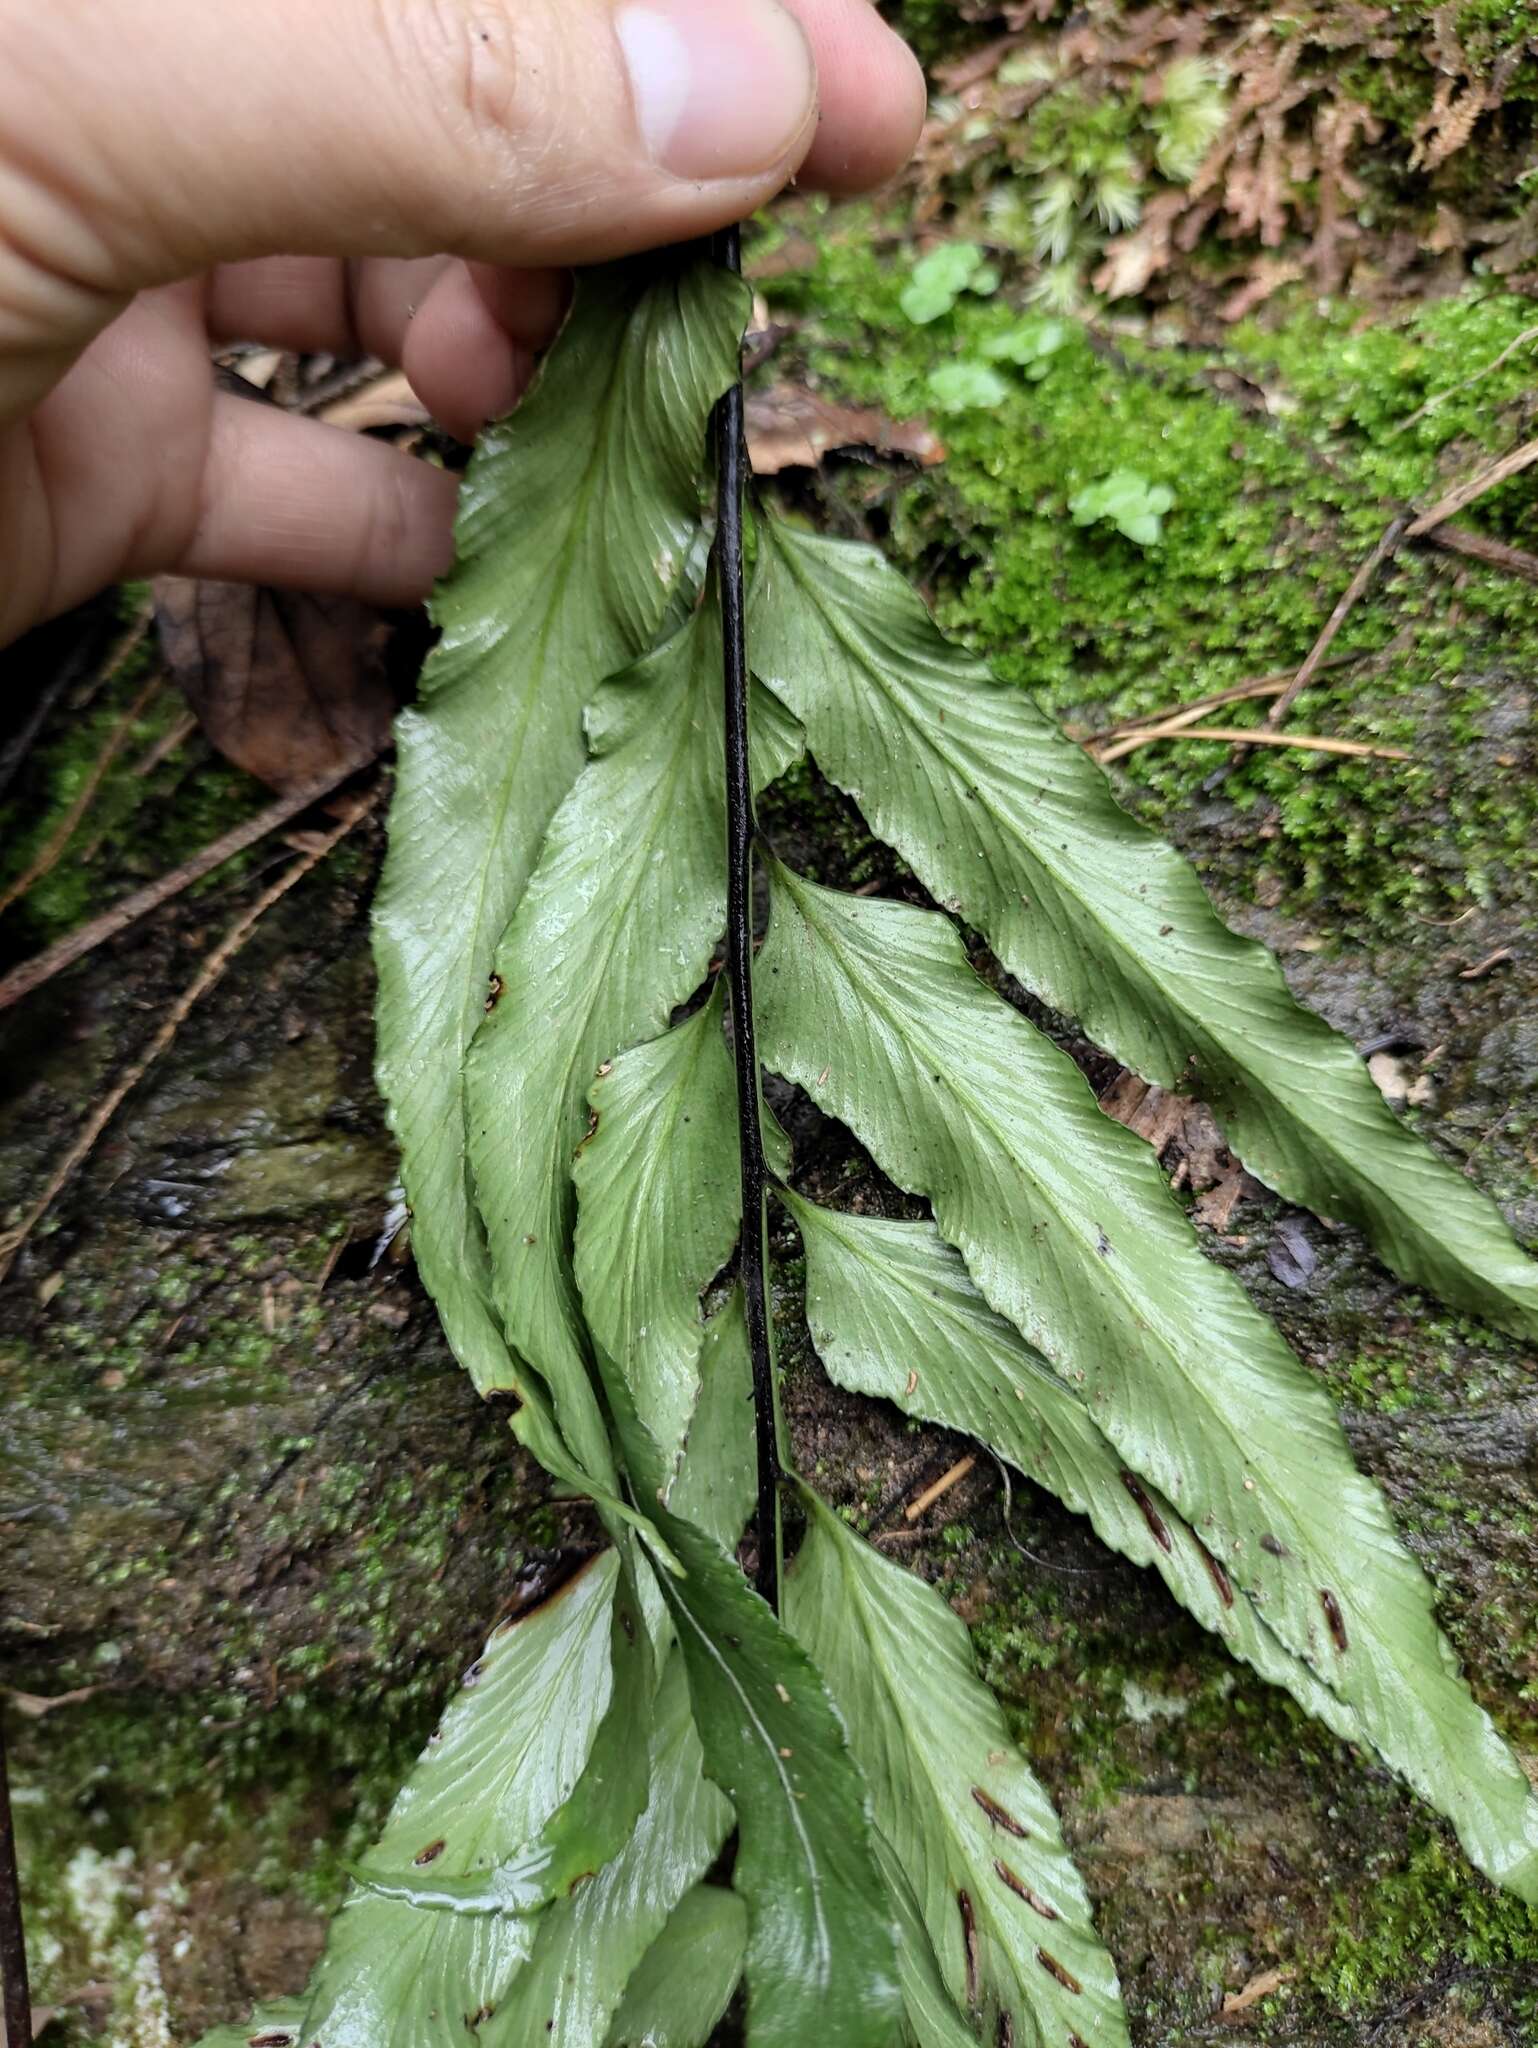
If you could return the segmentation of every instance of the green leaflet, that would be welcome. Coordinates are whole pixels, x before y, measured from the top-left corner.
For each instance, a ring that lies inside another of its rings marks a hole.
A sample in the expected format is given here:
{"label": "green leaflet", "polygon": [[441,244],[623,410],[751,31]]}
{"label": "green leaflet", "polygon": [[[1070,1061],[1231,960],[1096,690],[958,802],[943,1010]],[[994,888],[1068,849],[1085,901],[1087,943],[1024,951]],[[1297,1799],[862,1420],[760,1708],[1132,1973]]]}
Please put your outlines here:
{"label": "green leaflet", "polygon": [[483,438],[461,500],[458,565],[434,606],[444,636],[423,677],[422,703],[399,720],[389,856],[376,904],[378,1077],[401,1148],[416,1259],[455,1351],[481,1390],[524,1387],[492,1311],[489,1266],[468,1183],[461,1063],[484,1010],[493,950],[528,879],[549,819],[585,764],[582,711],[598,682],[651,645],[698,528],[702,439],[711,405],[734,378],[747,294],[737,281],[701,262],[668,273],[651,260],[584,275],[568,326],[515,416]]}
{"label": "green leaflet", "polygon": [[806,1307],[812,1340],[831,1379],[849,1390],[892,1401],[905,1412],[972,1435],[1091,1521],[1102,1539],[1140,1565],[1154,1564],[1177,1599],[1268,1680],[1286,1687],[1303,1707],[1348,1741],[1368,1741],[1358,1714],[1311,1667],[1278,1642],[1258,1607],[1229,1580],[1227,1573],[1146,1475],[1128,1470],[1082,1393],[1058,1375],[982,1297],[959,1256],[931,1225],[853,1216],[784,1196],[802,1234],[807,1266]]}
{"label": "green leaflet", "polygon": [[[509,1859],[535,1836],[572,1795],[592,1753],[611,1696],[610,1630],[620,1570],[617,1553],[609,1550],[529,1616],[494,1633],[397,1800],[372,1860],[381,1870],[413,1870],[422,1877],[470,1874]],[[463,2048],[467,2019],[496,2007],[532,1951],[540,1919],[481,1912],[436,1912],[359,1889],[341,1907],[307,1995],[303,2038],[334,2048]]]}
{"label": "green leaflet", "polygon": [[304,2000],[285,1999],[268,2002],[255,2009],[247,2022],[223,2025],[213,2029],[196,2044],[196,2048],[295,2048],[304,2017]]}
{"label": "green leaflet", "polygon": [[681,1466],[668,1502],[673,1514],[701,1529],[730,1552],[738,1544],[755,1505],[757,1476],[755,1423],[751,1365],[742,1293],[738,1288],[707,1326],[700,1359],[700,1389]]}
{"label": "green leaflet", "polygon": [[1266,1184],[1320,1214],[1356,1222],[1395,1272],[1520,1335],[1538,1336],[1538,1265],[1521,1254],[1495,1205],[1393,1116],[1351,1045],[1292,999],[1274,957],[1225,928],[1186,860],[1120,810],[1103,775],[1019,689],[1000,684],[980,661],[946,642],[918,597],[874,550],[808,535],[763,521],[752,621],[753,667],[804,723],[818,766],[858,802],[876,832],[902,854],[935,897],[982,930],[1004,967],[1053,1005],[1077,1016],[1097,1041],[1153,1082],[1201,1094],[1219,1114],[1238,1154]]}
{"label": "green leaflet", "polygon": [[930,1198],[941,1233],[961,1251],[982,1294],[1084,1394],[1101,1427],[1134,1472],[1146,1473],[1259,1608],[1280,1641],[1354,1708],[1379,1752],[1451,1820],[1472,1860],[1519,1895],[1538,1902],[1538,1805],[1519,1766],[1468,1692],[1433,1618],[1430,1586],[1403,1551],[1378,1492],[1355,1470],[1331,1405],[1232,1279],[1206,1260],[1145,1145],[1101,1114],[1074,1064],[977,979],[945,917],[899,905],[838,897],[774,867],[772,930],[761,961],[761,1031],[767,1061],[855,1131],[897,1185]]}
{"label": "green leaflet", "polygon": [[938,1962],[913,1889],[895,1854],[878,1829],[874,1837],[878,1863],[887,1883],[898,1927],[898,1968],[905,2006],[908,2032],[916,2048],[977,2048],[977,2035],[965,2024],[941,1980]]}
{"label": "green leaflet", "polygon": [[627,1848],[590,1881],[539,1918],[533,1956],[479,2033],[481,2048],[602,2048],[631,1976],[680,1903],[713,1862],[729,1832],[732,1818],[727,1802],[702,1774],[700,1743],[689,1715],[689,1693],[677,1655],[663,1671],[650,1746],[651,1797]]}
{"label": "green leaflet", "polygon": [[[722,647],[718,607],[711,595],[673,641],[600,689],[587,716],[593,759],[555,816],[537,868],[495,957],[503,995],[476,1038],[466,1069],[471,1161],[492,1258],[495,1299],[510,1342],[552,1385],[558,1417],[579,1454],[587,1457],[583,1417],[596,1414],[587,1361],[587,1337],[570,1259],[575,1202],[571,1163],[587,1127],[586,1094],[603,1060],[664,1030],[671,1012],[698,988],[725,917]],[[799,731],[770,699],[757,734],[760,782],[782,772],[799,751]]]}
{"label": "green leaflet", "polygon": [[376,1863],[354,1872],[361,1886],[380,1897],[403,1900],[419,1908],[464,1913],[533,1913],[564,1896],[623,1850],[648,1802],[649,1769],[644,1734],[649,1724],[655,1683],[650,1643],[628,1572],[622,1564],[615,1587],[610,1625],[610,1696],[581,1776],[568,1799],[556,1809],[541,1832],[508,1857],[502,1855],[488,1868],[480,1858],[464,1873],[441,1872],[436,1858],[427,1868],[392,1869]]}
{"label": "green leaflet", "polygon": [[845,1526],[809,1489],[803,1488],[810,1528],[785,1586],[785,1620],[828,1680],[870,1789],[876,1824],[914,1889],[952,1999],[976,2011],[996,2033],[1003,2013],[1017,2042],[1063,2043],[1073,2034],[1102,2048],[1129,2042],[1114,1967],[1094,1932],[1087,1896],[1069,1857],[1051,1804],[1011,1741],[1002,1710],[978,1678],[965,1628],[934,1589],[889,1561]]}
{"label": "green leaflet", "polygon": [[588,1096],[596,1127],[580,1151],[574,1172],[578,1203],[574,1267],[593,1340],[626,1380],[638,1419],[657,1446],[663,1470],[672,1477],[700,1390],[700,1356],[705,1334],[700,1295],[726,1262],[739,1234],[741,1211],[734,1072],[723,1033],[725,984],[719,982],[709,1002],[687,1023],[606,1063]]}
{"label": "green leaflet", "polygon": [[740,1837],[732,1883],[749,1908],[750,1928],[746,1962],[749,2048],[896,2048],[903,2035],[890,1905],[874,1858],[865,1785],[847,1746],[844,1728],[816,1669],[716,1543],[671,1516],[662,1517],[664,1533],[686,1566],[687,1577],[662,1584],[682,1645],[707,1771],[733,1801]]}
{"label": "green leaflet", "polygon": [[740,1979],[746,1939],[746,1912],[738,1896],[715,1885],[699,1885],[684,1897],[630,1981],[610,2033],[608,2048],[706,2048]]}

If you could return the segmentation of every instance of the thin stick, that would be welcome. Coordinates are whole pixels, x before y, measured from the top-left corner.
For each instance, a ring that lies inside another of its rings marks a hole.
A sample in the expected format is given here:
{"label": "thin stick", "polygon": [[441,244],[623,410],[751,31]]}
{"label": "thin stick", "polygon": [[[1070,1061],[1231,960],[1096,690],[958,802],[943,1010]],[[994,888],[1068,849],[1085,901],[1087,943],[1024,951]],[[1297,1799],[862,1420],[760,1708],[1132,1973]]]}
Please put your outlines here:
{"label": "thin stick", "polygon": [[353,805],[343,821],[290,867],[238,917],[173,1004],[147,1046],[92,1111],[52,1173],[45,1188],[18,1225],[0,1237],[0,1283],[40,1221],[92,1151],[125,1100],[170,1045],[194,1008],[218,983],[262,917],[323,860],[346,837],[378,802],[382,785],[376,784]]}
{"label": "thin stick", "polygon": [[[743,1232],[740,1262],[754,1387],[757,1460],[757,1591],[778,1612],[780,1531],[777,1407],[768,1317],[766,1218],[767,1170],[762,1141],[760,1082],[753,1003],[753,851],[756,833],[749,751],[749,689],[744,608],[743,497],[746,481],[743,390],[740,379],[716,407],[715,426],[719,491],[717,562],[723,622],[727,807],[728,920],[727,949],[741,1160]],[[733,228],[721,237],[717,248],[725,268],[740,274],[740,231]]]}
{"label": "thin stick", "polygon": [[909,1524],[916,1522],[940,1499],[971,1473],[977,1463],[975,1455],[967,1455],[953,1465],[937,1480],[904,1509],[904,1517]]}
{"label": "thin stick", "polygon": [[[1109,764],[1136,750],[1152,738],[1171,736],[1199,723],[1210,711],[1219,707],[1211,698],[1165,714],[1163,719],[1134,727],[1113,744],[1094,751],[1096,759],[1103,765]],[[1279,693],[1288,686],[1285,679],[1263,690],[1255,689],[1246,692],[1243,700],[1231,695],[1228,701],[1245,701]]]}
{"label": "thin stick", "polygon": [[1153,712],[1121,720],[1109,726],[1095,729],[1083,737],[1082,743],[1090,750],[1145,730],[1163,726],[1173,719],[1189,714],[1198,717],[1227,703],[1253,700],[1280,693],[1286,686],[1292,675],[1291,670],[1281,674],[1254,678],[1189,702],[1168,704]]}
{"label": "thin stick", "polygon": [[1407,529],[1408,538],[1421,539],[1434,528],[1448,521],[1495,487],[1538,462],[1538,438],[1520,446],[1451,490],[1427,511],[1415,517]]}
{"label": "thin stick", "polygon": [[1403,761],[1412,758],[1408,750],[1346,739],[1275,732],[1264,727],[1253,729],[1177,725],[1172,722],[1169,726],[1134,736],[1113,754],[1100,757],[1106,761],[1141,746],[1165,740],[1202,741],[1234,745],[1252,745],[1290,748],[1355,758],[1374,758]]}
{"label": "thin stick", "polygon": [[1267,716],[1268,725],[1275,727],[1285,719],[1297,697],[1313,679],[1354,607],[1370,587],[1383,566],[1393,555],[1410,528],[1406,516],[1400,516],[1391,522],[1369,555],[1360,565],[1334,609],[1322,632],[1287,688],[1272,706]]}
{"label": "thin stick", "polygon": [[209,844],[175,869],[121,899],[118,903],[0,979],[0,1012],[15,1004],[76,962],[314,805],[366,764],[361,760],[279,799]]}
{"label": "thin stick", "polygon": [[31,2048],[33,2029],[19,1876],[3,1729],[0,1721],[0,1983],[3,1987],[3,2010],[7,2048]]}
{"label": "thin stick", "polygon": [[1538,325],[1526,329],[1505,346],[1495,358],[1467,377],[1441,393],[1435,394],[1391,430],[1391,436],[1401,433],[1451,398],[1501,368],[1513,353],[1538,337]]}
{"label": "thin stick", "polygon": [[[133,630],[110,644],[104,660],[96,659],[106,636],[100,606],[89,607],[84,618],[65,619],[35,630],[5,655],[5,666],[17,672],[17,687],[28,692],[29,707],[18,728],[0,749],[0,796],[8,789],[57,705],[76,690],[91,670],[97,671],[92,694],[115,674],[147,627],[151,612],[147,606]],[[72,642],[61,655],[56,650],[58,642],[73,632]],[[33,669],[47,670],[33,687]]]}
{"label": "thin stick", "polygon": [[[1091,747],[1128,736],[1146,729],[1163,726],[1173,719],[1189,713],[1199,715],[1229,703],[1253,700],[1280,693],[1291,681],[1294,671],[1289,669],[1247,679],[1197,699],[1169,704],[1155,711],[1122,720],[1108,727],[1097,729],[1086,737],[1084,744]],[[1330,657],[1321,667],[1331,669],[1354,664],[1366,658],[1363,654],[1341,654]]]}
{"label": "thin stick", "polygon": [[1471,529],[1444,522],[1428,530],[1421,538],[1423,543],[1444,551],[1473,559],[1533,582],[1538,582],[1538,557]]}
{"label": "thin stick", "polygon": [[125,745],[133,727],[163,685],[164,676],[157,672],[148,680],[106,740],[76,796],[39,853],[25,871],[0,893],[0,914],[4,913],[52,870],[62,856],[116,758]]}

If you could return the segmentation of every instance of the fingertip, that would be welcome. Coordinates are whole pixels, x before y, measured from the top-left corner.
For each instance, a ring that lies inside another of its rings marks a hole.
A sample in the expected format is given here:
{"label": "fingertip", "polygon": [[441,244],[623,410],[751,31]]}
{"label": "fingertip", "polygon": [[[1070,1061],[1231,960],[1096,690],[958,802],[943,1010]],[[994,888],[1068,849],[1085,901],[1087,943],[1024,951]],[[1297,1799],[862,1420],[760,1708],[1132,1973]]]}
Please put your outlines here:
{"label": "fingertip", "polygon": [[453,476],[382,443],[231,396],[215,400],[197,527],[183,556],[167,566],[180,574],[353,595],[387,607],[420,603],[452,565],[458,486]]}
{"label": "fingertip", "polygon": [[455,265],[438,279],[408,327],[402,352],[402,367],[422,403],[439,423],[458,439],[469,443],[489,421],[513,411],[534,370],[532,349],[513,335],[489,306],[485,290],[464,266]]}
{"label": "fingertip", "polygon": [[512,340],[534,354],[542,351],[554,341],[569,308],[572,288],[571,274],[566,270],[517,268],[472,262],[466,266],[471,279],[495,321]]}
{"label": "fingertip", "polygon": [[816,137],[799,173],[802,181],[840,197],[873,190],[893,179],[913,156],[928,112],[928,89],[923,70],[910,48],[878,15],[869,0],[783,0],[805,28],[817,61],[821,105]]}

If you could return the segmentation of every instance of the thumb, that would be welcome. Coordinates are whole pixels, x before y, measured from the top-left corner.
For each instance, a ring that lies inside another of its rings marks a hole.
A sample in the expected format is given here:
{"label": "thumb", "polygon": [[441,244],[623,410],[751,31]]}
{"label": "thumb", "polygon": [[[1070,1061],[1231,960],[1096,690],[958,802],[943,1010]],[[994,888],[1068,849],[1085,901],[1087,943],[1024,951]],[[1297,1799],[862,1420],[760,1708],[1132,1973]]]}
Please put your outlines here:
{"label": "thumb", "polygon": [[[326,0],[264,0],[262,7],[214,6],[205,0],[97,0],[89,7],[0,1],[0,346],[59,343],[59,318],[225,261],[274,253],[336,255],[452,253],[507,265],[554,265],[598,260],[706,232],[757,208],[794,173],[816,133],[816,81],[803,31],[776,0]],[[16,321],[49,309],[51,332],[17,335]],[[7,289],[6,265],[30,273]]]}

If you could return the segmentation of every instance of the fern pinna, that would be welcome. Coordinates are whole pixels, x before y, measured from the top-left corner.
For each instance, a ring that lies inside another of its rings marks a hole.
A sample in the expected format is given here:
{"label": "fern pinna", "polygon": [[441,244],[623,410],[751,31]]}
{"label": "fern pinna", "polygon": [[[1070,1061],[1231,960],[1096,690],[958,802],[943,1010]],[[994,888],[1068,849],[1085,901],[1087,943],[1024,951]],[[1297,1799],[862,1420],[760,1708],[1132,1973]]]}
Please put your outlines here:
{"label": "fern pinna", "polygon": [[[936,909],[830,892],[765,852],[770,914],[752,1016],[715,957],[729,909],[722,660],[736,642],[733,564],[703,542],[711,409],[735,386],[748,295],[726,268],[688,256],[590,274],[534,391],[475,458],[421,702],[402,719],[389,862],[377,909],[379,1067],[401,1148],[418,1262],[454,1349],[480,1388],[518,1396],[513,1429],[567,1493],[590,1499],[608,1547],[472,1664],[343,1905],[307,1996],[227,2036],[350,2048],[523,2048],[703,2048],[740,1987],[752,2048],[1113,2047],[1129,2038],[1115,1975],[1055,1820],[942,1597],[870,1546],[805,1483],[751,1360],[760,1216],[748,1215],[741,1291],[718,1287],[744,1231],[738,1096],[757,1114],[757,1074],[732,1058],[753,1024],[765,1064],[850,1129],[920,1220],[837,1211],[796,1192],[786,1140],[768,1113],[749,1132],[805,1253],[807,1322],[834,1381],[971,1436],[1092,1522],[1246,1661],[1341,1736],[1376,1753],[1452,1823],[1472,1863],[1525,1900],[1538,1902],[1538,1801],[1438,1632],[1430,1593],[1315,1381],[1198,1240],[1144,1145],[1101,1112],[1075,1064],[973,970],[957,922],[981,935],[1004,970],[1148,1080],[1202,1094],[1251,1171],[1292,1201],[1358,1225],[1393,1271],[1512,1332],[1538,1334],[1538,1277],[1491,1203],[1395,1120],[1351,1047],[1292,1000],[1273,959],[1220,924],[1191,868],[1119,810],[1098,770],[1021,694],[951,644],[878,554],[757,516],[747,594],[750,732],[734,814],[808,752],[927,889]],[[803,1532],[775,1613],[736,1562],[756,1501],[760,1585],[775,1589],[783,1502]]]}

